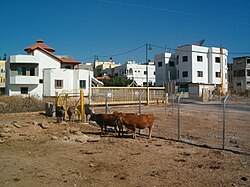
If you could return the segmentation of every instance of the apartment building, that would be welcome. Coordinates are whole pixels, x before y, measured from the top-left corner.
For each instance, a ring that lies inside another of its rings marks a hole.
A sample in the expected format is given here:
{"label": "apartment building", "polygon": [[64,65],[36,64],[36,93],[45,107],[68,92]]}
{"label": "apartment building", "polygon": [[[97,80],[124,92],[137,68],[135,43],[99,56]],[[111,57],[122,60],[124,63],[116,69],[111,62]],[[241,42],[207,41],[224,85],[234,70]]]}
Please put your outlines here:
{"label": "apartment building", "polygon": [[250,90],[250,56],[241,56],[243,57],[239,57],[233,58],[233,63],[229,65],[231,77],[230,79],[230,83],[232,90],[238,93],[243,92],[247,91],[245,90]]}
{"label": "apartment building", "polygon": [[195,95],[201,96],[202,92],[202,89],[206,88],[212,92],[216,87],[221,90],[221,93],[224,94],[228,91],[227,70],[227,60],[228,52],[226,49],[211,47],[207,47],[196,45],[185,45],[177,48],[175,54],[176,63],[177,77],[176,81],[179,85],[179,88],[184,91],[188,91],[190,95]]}
{"label": "apartment building", "polygon": [[[133,80],[138,86],[147,86],[147,79],[148,81],[148,85],[151,86],[151,85],[154,86],[155,84],[155,66],[153,62],[148,62],[148,64],[137,64],[135,60],[131,60],[124,63],[119,66],[115,67],[114,68],[113,76],[116,77],[122,77]],[[147,75],[147,71],[148,69],[148,73]]]}
{"label": "apartment building", "polygon": [[227,60],[228,52],[226,49],[213,47],[204,47],[201,43],[192,45],[191,44],[180,46],[175,50],[175,54],[166,53],[155,55],[156,75],[156,79],[157,85],[163,85],[164,81],[166,83],[170,80],[175,82],[178,86],[180,91],[190,92],[189,93],[190,96],[201,96],[202,92],[202,89],[207,88],[211,93],[216,87],[222,91],[220,92],[225,94],[228,90]]}
{"label": "apartment building", "polygon": [[6,95],[13,96],[11,95],[28,94],[34,95],[40,98],[44,96],[55,96],[56,92],[60,93],[66,90],[70,92],[74,90],[79,92],[80,87],[85,89],[85,95],[88,94],[88,90],[90,83],[90,79],[93,78],[93,71],[75,68],[81,63],[66,55],[58,56],[54,54],[55,50],[51,47],[45,44],[43,40],[39,39],[36,43],[24,49],[27,54],[23,55],[13,55],[9,57],[6,63]]}
{"label": "apartment building", "polygon": [[110,76],[114,73],[113,72],[114,67],[116,67],[120,65],[121,64],[117,64],[112,60],[111,56],[109,61],[99,61],[98,57],[95,61],[94,60],[93,67],[95,72],[95,76],[100,76],[101,74],[105,74]]}

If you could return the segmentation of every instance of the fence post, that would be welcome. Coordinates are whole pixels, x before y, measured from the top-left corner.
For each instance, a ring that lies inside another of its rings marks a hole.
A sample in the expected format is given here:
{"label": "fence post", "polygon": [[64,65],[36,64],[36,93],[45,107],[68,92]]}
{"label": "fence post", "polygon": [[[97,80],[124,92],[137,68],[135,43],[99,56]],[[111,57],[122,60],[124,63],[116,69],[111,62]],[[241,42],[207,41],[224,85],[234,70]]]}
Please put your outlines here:
{"label": "fence post", "polygon": [[110,92],[108,92],[105,97],[105,114],[109,113],[108,112],[108,97],[109,99],[112,95],[112,93]]}
{"label": "fence post", "polygon": [[227,98],[228,100],[229,94],[230,93],[228,93],[223,101],[223,133],[222,137],[223,135],[222,139],[223,139],[222,149],[224,149],[225,141],[225,119],[226,121],[225,117],[226,103]]}
{"label": "fence post", "polygon": [[178,98],[178,142],[180,139],[180,99],[183,93],[184,92],[181,92]]}
{"label": "fence post", "polygon": [[139,114],[141,114],[141,97],[142,93],[143,92],[139,93]]}
{"label": "fence post", "polygon": [[172,117],[174,113],[174,94],[172,94]]}
{"label": "fence post", "polygon": [[59,95],[57,91],[55,92],[56,96],[56,100],[55,103],[56,101],[56,106],[60,105],[59,104]]}
{"label": "fence post", "polygon": [[168,93],[165,93],[165,116],[167,114],[167,110],[168,98]]}
{"label": "fence post", "polygon": [[149,101],[150,91],[149,87],[147,87],[147,105],[149,105]]}
{"label": "fence post", "polygon": [[80,89],[80,93],[81,107],[81,119],[83,123],[85,119],[84,120],[85,116],[85,112],[84,109],[85,111],[84,104],[84,96],[83,89]]}

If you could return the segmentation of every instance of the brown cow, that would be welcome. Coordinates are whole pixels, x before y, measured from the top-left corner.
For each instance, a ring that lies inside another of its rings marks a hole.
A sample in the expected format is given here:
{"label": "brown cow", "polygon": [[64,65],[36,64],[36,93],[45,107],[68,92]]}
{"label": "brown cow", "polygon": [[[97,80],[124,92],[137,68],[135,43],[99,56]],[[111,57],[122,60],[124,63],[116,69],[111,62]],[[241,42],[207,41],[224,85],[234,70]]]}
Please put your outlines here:
{"label": "brown cow", "polygon": [[116,120],[116,116],[112,114],[96,114],[92,113],[90,119],[88,120],[93,121],[95,121],[101,128],[101,136],[103,132],[103,129],[105,129],[105,134],[107,131],[107,126],[111,126],[114,127],[116,133],[117,129],[117,126],[115,122]]}
{"label": "brown cow", "polygon": [[148,138],[151,138],[153,122],[154,120],[154,115],[152,114],[139,114],[141,115],[134,114],[130,114],[128,115],[124,114],[120,114],[117,118],[116,123],[118,124],[119,130],[119,135],[120,133],[121,129],[123,134],[123,125],[129,129],[133,130],[133,138],[136,138],[136,128],[141,129],[143,129],[147,127],[149,128],[149,134]]}

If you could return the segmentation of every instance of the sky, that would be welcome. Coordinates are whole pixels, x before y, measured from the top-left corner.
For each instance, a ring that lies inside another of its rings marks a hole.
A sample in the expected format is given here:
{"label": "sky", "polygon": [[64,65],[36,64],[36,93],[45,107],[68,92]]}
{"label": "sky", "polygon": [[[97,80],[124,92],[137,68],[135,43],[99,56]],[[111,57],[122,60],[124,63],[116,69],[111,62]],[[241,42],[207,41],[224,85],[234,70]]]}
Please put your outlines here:
{"label": "sky", "polygon": [[228,62],[232,62],[232,57],[245,56],[250,56],[250,16],[249,12],[250,4],[250,0],[42,0],[38,1],[30,0],[6,0],[1,1],[0,22],[1,27],[0,36],[0,55],[2,58],[5,52],[8,58],[10,55],[25,54],[23,49],[35,43],[37,39],[43,39],[46,44],[52,47],[56,50],[55,55],[69,55],[79,61],[86,62],[92,62],[94,59],[94,55],[98,55],[99,61],[108,61],[111,56],[116,63],[123,63],[129,60],[135,60],[139,63],[145,62],[146,56],[146,44],[152,44],[152,50],[148,51],[148,59],[153,60],[153,54],[163,53],[168,48],[173,54],[178,45],[193,44],[200,40],[205,39],[204,46],[211,47],[221,47],[226,48],[229,52]]}

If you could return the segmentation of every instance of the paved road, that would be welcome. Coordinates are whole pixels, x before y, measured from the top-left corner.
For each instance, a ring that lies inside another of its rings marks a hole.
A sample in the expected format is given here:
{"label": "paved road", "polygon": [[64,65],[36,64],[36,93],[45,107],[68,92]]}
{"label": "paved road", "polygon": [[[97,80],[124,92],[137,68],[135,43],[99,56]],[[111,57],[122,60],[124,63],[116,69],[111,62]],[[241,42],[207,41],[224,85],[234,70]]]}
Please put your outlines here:
{"label": "paved road", "polygon": [[[209,111],[210,110],[216,109],[217,110],[223,110],[223,103],[219,101],[204,102],[202,102],[191,100],[181,100],[181,105],[184,105],[189,108],[195,107],[196,108],[201,108]],[[227,104],[226,102],[226,110],[231,110],[241,112],[245,112],[250,114],[250,105],[244,104]],[[175,104],[176,105],[177,105],[176,101]],[[249,118],[250,120],[250,115]]]}

